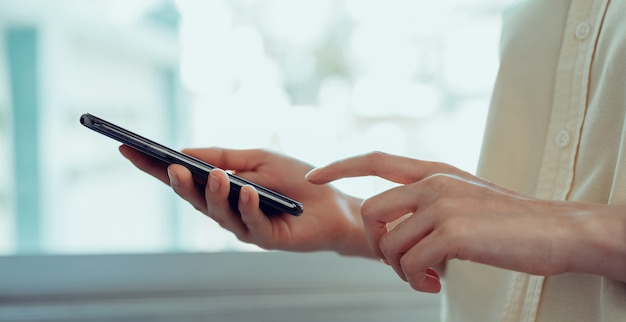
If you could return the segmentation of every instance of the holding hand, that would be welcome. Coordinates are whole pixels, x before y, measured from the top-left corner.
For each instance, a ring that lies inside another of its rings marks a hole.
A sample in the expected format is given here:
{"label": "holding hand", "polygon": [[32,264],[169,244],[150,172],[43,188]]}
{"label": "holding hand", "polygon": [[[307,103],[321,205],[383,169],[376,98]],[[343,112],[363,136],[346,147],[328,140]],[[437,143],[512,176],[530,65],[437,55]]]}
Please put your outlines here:
{"label": "holding hand", "polygon": [[[255,244],[263,248],[299,251],[333,250],[343,254],[367,256],[372,257],[364,238],[359,210],[360,200],[346,195],[327,185],[323,186],[313,185],[305,179],[305,175],[313,167],[300,161],[263,150],[233,150],[213,148],[199,149],[188,149],[183,152],[221,168],[210,172],[205,188],[194,181],[189,170],[180,165],[167,165],[126,146],[121,146],[120,150],[134,165],[172,187],[176,193],[200,211],[216,221],[224,228],[231,231],[242,241]],[[259,195],[252,186],[245,186],[241,189],[238,204],[238,214],[232,209],[228,199],[230,184],[226,173],[222,169],[232,170],[239,176],[302,202],[304,206],[304,212],[300,218],[285,214],[274,216],[267,216],[259,208]]]}

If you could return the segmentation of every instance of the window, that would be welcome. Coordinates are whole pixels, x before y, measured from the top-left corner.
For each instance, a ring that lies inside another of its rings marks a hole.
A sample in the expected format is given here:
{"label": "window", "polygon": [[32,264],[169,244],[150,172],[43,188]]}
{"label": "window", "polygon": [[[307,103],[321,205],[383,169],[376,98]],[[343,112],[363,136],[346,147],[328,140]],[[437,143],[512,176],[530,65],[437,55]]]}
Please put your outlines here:
{"label": "window", "polygon": [[[36,253],[61,254],[252,250],[180,200],[166,187],[136,170],[116,152],[116,143],[84,129],[77,120],[82,113],[90,112],[176,148],[192,146],[263,147],[278,150],[318,165],[373,149],[422,159],[441,160],[470,171],[475,169],[492,83],[497,65],[497,43],[502,0],[446,1],[441,2],[356,0],[256,1],[142,1],[38,1],[2,2],[0,13],[0,214],[0,254]],[[339,181],[337,185],[355,195],[365,197],[392,186],[381,180],[367,178]]]}

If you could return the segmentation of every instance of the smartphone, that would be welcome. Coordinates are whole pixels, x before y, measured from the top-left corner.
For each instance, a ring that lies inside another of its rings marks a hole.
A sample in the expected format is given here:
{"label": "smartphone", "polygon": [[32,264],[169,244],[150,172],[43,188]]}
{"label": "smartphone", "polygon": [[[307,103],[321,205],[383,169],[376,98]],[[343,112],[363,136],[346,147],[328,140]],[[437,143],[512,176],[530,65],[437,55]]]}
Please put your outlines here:
{"label": "smartphone", "polygon": [[[169,148],[109,122],[90,114],[86,113],[80,117],[80,123],[88,128],[118,141],[162,162],[167,165],[174,164],[179,164],[188,168],[191,172],[195,181],[204,186],[207,182],[208,175],[211,170],[216,168],[215,166],[193,157]],[[274,215],[285,213],[296,216],[302,215],[303,209],[303,205],[299,202],[289,198],[269,189],[233,174],[228,173],[230,184],[230,190],[229,199],[231,206],[236,212],[240,188],[245,185],[252,185],[257,191],[260,198],[260,209],[267,215]]]}

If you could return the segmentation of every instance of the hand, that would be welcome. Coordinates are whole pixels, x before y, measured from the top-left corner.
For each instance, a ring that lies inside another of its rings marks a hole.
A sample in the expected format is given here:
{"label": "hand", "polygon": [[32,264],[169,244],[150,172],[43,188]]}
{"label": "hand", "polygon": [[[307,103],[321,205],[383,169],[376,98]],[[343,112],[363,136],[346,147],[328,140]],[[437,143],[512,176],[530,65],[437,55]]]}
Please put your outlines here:
{"label": "hand", "polygon": [[[568,259],[572,250],[570,245],[577,245],[570,232],[572,213],[581,213],[575,204],[532,199],[502,188],[449,165],[422,161],[379,153],[373,153],[336,162],[308,173],[308,178],[311,182],[321,184],[345,177],[374,175],[403,184],[364,201],[361,211],[370,248],[374,254],[390,264],[399,276],[417,290],[437,293],[441,287],[438,274],[433,268],[451,259],[461,259],[539,275],[550,275],[565,272],[568,268]],[[411,215],[388,232],[387,224],[407,214]]]}
{"label": "hand", "polygon": [[212,148],[202,149],[188,149],[183,152],[212,164],[222,169],[233,170],[237,175],[288,196],[303,203],[304,213],[299,217],[284,214],[276,216],[266,216],[259,208],[259,196],[253,187],[245,186],[241,189],[238,204],[239,215],[233,211],[228,201],[230,186],[226,173],[219,169],[211,171],[206,187],[198,185],[192,178],[190,171],[180,165],[166,165],[127,146],[121,146],[119,151],[136,166],[172,187],[176,193],[200,211],[216,221],[224,228],[230,230],[242,241],[255,244],[263,248],[299,251],[333,250],[343,254],[359,255],[372,257],[364,237],[361,220],[358,209],[361,201],[341,193],[329,185],[321,186],[311,184],[305,179],[305,175],[313,167],[297,160],[262,150],[232,150]]}

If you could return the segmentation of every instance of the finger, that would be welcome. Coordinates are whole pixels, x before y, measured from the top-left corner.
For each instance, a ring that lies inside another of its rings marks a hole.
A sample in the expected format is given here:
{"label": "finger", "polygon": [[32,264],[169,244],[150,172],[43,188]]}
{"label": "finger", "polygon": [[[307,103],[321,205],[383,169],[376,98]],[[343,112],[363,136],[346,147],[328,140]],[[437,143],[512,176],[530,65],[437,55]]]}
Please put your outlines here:
{"label": "finger", "polygon": [[200,159],[217,167],[223,169],[243,171],[244,170],[251,170],[258,167],[266,155],[265,151],[258,149],[238,150],[218,148],[203,148],[199,149],[184,149],[182,152],[196,158]]}
{"label": "finger", "polygon": [[174,164],[167,168],[167,172],[170,179],[170,184],[175,192],[181,197],[187,201],[196,209],[204,213],[208,212],[204,195],[204,188],[197,184],[194,180],[190,171],[185,166]]}
{"label": "finger", "polygon": [[406,184],[420,180],[436,173],[443,173],[458,172],[459,170],[446,164],[419,160],[377,152],[373,152],[365,155],[353,157],[335,162],[323,167],[315,169],[307,174],[307,178],[311,183],[322,184],[327,183],[341,178],[365,176],[377,176],[398,183]]}
{"label": "finger", "polygon": [[[364,201],[361,207],[361,213],[363,221],[365,234],[369,244],[370,248],[374,254],[382,258],[386,258],[380,244],[381,238],[387,234],[388,230],[388,224],[395,221],[404,216],[411,213],[415,213],[421,207],[427,206],[436,196],[436,192],[422,188],[422,182],[418,182],[413,184],[393,188]],[[396,231],[397,227],[391,231]],[[397,226],[403,226],[402,223]]]}
{"label": "finger", "polygon": [[120,153],[126,158],[135,166],[141,170],[153,176],[169,186],[170,184],[170,180],[167,173],[167,164],[157,159],[151,157],[130,147],[126,145],[121,145],[119,148]]}
{"label": "finger", "polygon": [[441,290],[441,279],[439,273],[434,269],[429,267],[424,270],[420,276],[415,278],[416,280],[420,280],[420,283],[418,284],[412,281],[409,283],[415,290],[423,292],[432,293],[439,293]]}
{"label": "finger", "polygon": [[403,221],[387,233],[382,236],[379,246],[384,258],[389,265],[393,267],[394,271],[402,278],[406,280],[400,261],[403,256],[416,244],[417,244],[431,232],[434,224],[427,215],[420,213],[415,213]]}
{"label": "finger", "polygon": [[433,234],[429,234],[420,242],[403,255],[400,262],[403,273],[408,283],[416,290],[425,292],[436,293],[440,291],[441,287],[438,274],[431,268],[446,259],[445,244],[442,240],[434,237]]}
{"label": "finger", "polygon": [[434,277],[439,280],[440,280],[440,276],[438,272],[434,269],[430,267],[426,269],[426,274],[430,275]]}
{"label": "finger", "polygon": [[230,183],[226,172],[220,169],[214,169],[209,174],[208,182],[205,189],[205,196],[207,208],[207,215],[216,221],[221,226],[226,229],[231,231],[240,238],[240,236],[246,236],[248,230],[238,214],[236,214],[232,208],[228,198],[230,193]]}
{"label": "finger", "polygon": [[[259,209],[259,197],[258,193],[254,187],[250,185],[244,185],[241,189],[238,204],[239,210],[241,214],[241,219],[248,229],[248,235],[247,237],[252,238],[258,243],[262,241],[270,241],[272,233],[271,220]],[[258,246],[265,248],[269,248],[269,245],[258,244]],[[243,240],[248,242],[252,242],[252,240]],[[245,238],[246,236],[241,236]]]}
{"label": "finger", "polygon": [[425,286],[423,290],[424,292],[433,293],[438,293],[440,292],[442,287],[441,285],[441,281],[439,273],[432,268],[427,268],[425,271],[426,277]]}
{"label": "finger", "polygon": [[416,212],[421,208],[425,207],[433,203],[441,193],[429,182],[422,181],[392,188],[376,195],[364,201],[362,205],[361,212],[364,217],[368,219],[383,222],[389,225],[388,227],[392,228],[400,224],[400,218]]}

